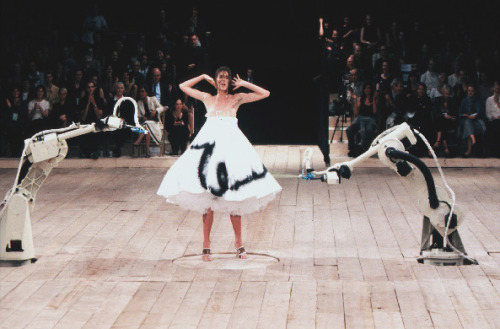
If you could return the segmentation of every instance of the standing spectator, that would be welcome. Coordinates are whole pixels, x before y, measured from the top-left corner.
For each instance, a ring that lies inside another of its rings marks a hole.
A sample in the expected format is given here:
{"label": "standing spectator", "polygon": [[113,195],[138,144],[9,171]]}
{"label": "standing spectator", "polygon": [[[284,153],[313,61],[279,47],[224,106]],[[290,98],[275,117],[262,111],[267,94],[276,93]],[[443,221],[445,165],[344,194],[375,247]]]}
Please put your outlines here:
{"label": "standing spectator", "polygon": [[500,157],[500,92],[500,83],[496,81],[493,86],[493,95],[488,98],[486,102],[486,116],[488,120],[487,127],[487,139],[488,149],[494,157]]}
{"label": "standing spectator", "polygon": [[339,29],[339,33],[342,40],[342,45],[344,53],[348,54],[352,53],[353,49],[353,43],[355,42],[356,38],[356,34],[358,30],[353,26],[350,15],[345,14],[343,20],[343,24]]}
{"label": "standing spectator", "polygon": [[2,124],[0,134],[0,156],[5,156],[7,151],[6,146],[9,145],[12,157],[20,157],[23,149],[23,145],[25,137],[26,128],[28,121],[28,113],[27,102],[23,101],[21,97],[21,93],[19,87],[13,87],[10,97],[6,98],[4,103],[0,109],[2,111],[1,120]]}
{"label": "standing spectator", "polygon": [[186,149],[189,138],[192,133],[190,130],[190,114],[187,107],[181,99],[177,99],[175,103],[175,107],[171,110],[167,112],[167,115],[165,121],[165,125],[168,132],[168,138],[170,142],[172,149],[172,155],[182,155]]}
{"label": "standing spectator", "polygon": [[49,102],[51,107],[58,99],[58,97],[59,87],[53,84],[54,77],[53,73],[50,71],[46,73],[46,98]]}
{"label": "standing spectator", "polygon": [[427,93],[428,97],[429,96],[432,89],[433,88],[438,87],[439,83],[439,75],[436,71],[436,65],[435,61],[432,57],[428,62],[428,70],[424,73],[422,74],[420,78],[420,82],[424,83],[426,87]]}
{"label": "standing spectator", "polygon": [[[365,83],[363,87],[363,91],[360,97],[358,98],[354,96],[354,112],[355,118],[351,125],[347,129],[349,156],[354,157],[367,150],[372,142],[377,126],[376,114],[377,112],[377,103],[370,83]],[[361,143],[361,149],[358,150],[355,144],[355,138],[359,130]]]}
{"label": "standing spectator", "polygon": [[75,114],[76,105],[72,101],[68,99],[67,95],[68,95],[67,89],[63,87],[58,90],[58,101],[54,103],[49,115],[50,128],[62,128],[67,127],[76,119]]}
{"label": "standing spectator", "polygon": [[331,37],[333,33],[333,28],[330,24],[328,20],[321,17],[319,19],[319,31],[318,35],[320,40],[324,42],[330,42],[332,41]]}
{"label": "standing spectator", "polygon": [[439,148],[443,145],[446,157],[450,155],[449,144],[450,139],[454,139],[449,133],[456,133],[458,110],[458,104],[455,98],[452,96],[451,89],[446,85],[441,89],[442,96],[435,98],[434,105],[436,120],[435,119],[437,135],[434,148]]}
{"label": "standing spectator", "polygon": [[486,128],[483,119],[482,106],[475,94],[475,85],[469,84],[467,88],[467,97],[462,100],[459,109],[459,118],[460,118],[457,135],[460,140],[467,143],[467,150],[463,155],[468,158],[471,155],[473,146],[476,144],[477,138],[484,135]]}
{"label": "standing spectator", "polygon": [[360,41],[362,45],[364,45],[369,55],[372,55],[379,45],[382,40],[381,31],[379,26],[374,23],[373,16],[372,14],[366,14],[365,18],[365,22],[361,28],[360,35]]}
{"label": "standing spectator", "polygon": [[45,86],[38,86],[36,89],[36,98],[32,100],[28,103],[28,116],[30,123],[29,122],[28,136],[26,137],[30,137],[36,133],[46,129],[47,118],[48,118],[50,106],[49,102],[45,98]]}

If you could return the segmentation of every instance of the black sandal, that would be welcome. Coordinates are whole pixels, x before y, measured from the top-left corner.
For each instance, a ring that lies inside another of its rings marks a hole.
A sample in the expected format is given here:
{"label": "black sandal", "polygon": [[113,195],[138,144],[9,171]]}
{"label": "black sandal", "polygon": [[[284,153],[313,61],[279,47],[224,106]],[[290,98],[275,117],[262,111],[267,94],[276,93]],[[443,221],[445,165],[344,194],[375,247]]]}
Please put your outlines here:
{"label": "black sandal", "polygon": [[236,248],[237,253],[236,257],[242,259],[245,257],[242,257],[247,255],[245,248],[243,247],[245,246],[240,246],[242,247]]}
{"label": "black sandal", "polygon": [[[211,249],[209,248],[204,248],[202,252],[202,259],[205,261],[210,261],[212,260],[211,255]],[[204,259],[205,256],[207,256],[207,260]]]}

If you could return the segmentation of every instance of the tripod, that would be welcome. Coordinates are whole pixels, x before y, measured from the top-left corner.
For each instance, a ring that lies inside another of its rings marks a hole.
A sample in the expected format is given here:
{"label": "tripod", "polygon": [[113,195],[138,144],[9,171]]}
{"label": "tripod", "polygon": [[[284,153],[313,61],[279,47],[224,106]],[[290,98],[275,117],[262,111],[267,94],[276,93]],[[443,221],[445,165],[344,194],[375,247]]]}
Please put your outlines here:
{"label": "tripod", "polygon": [[341,120],[340,141],[341,142],[343,141],[344,125],[346,121],[346,109],[348,106],[347,102],[343,96],[344,95],[340,95],[339,98],[333,101],[332,104],[333,109],[330,113],[331,116],[337,116],[337,117],[333,133],[330,141],[330,145],[332,143],[337,130],[339,125],[339,121]]}

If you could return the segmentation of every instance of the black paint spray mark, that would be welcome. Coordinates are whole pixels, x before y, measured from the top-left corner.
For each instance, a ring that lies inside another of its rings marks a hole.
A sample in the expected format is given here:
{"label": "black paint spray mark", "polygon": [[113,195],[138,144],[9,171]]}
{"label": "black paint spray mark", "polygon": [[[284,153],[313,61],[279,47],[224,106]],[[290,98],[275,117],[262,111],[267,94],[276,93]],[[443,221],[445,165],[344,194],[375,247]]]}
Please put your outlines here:
{"label": "black paint spray mark", "polygon": [[198,174],[201,186],[205,189],[211,192],[214,196],[222,197],[227,190],[237,191],[241,187],[253,181],[264,178],[267,173],[267,169],[264,165],[261,174],[254,171],[244,179],[236,181],[230,188],[228,182],[228,175],[226,166],[224,162],[218,163],[216,171],[219,188],[215,188],[211,186],[207,186],[206,178],[207,174],[207,167],[213,153],[215,146],[215,142],[211,143],[206,143],[199,145],[191,145],[191,149],[203,149],[198,168]]}

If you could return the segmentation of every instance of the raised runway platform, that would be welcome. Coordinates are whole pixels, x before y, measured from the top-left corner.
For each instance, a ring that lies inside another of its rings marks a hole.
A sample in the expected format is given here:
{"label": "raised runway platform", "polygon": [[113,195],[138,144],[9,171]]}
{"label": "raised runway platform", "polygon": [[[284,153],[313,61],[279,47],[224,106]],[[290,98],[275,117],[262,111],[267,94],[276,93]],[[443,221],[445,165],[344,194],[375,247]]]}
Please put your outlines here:
{"label": "raised runway platform", "polygon": [[[250,257],[247,261],[234,258],[233,234],[228,215],[216,214],[212,234],[213,263],[203,263],[200,256],[202,245],[202,223],[199,215],[168,204],[155,193],[166,171],[177,157],[139,158],[66,159],[52,173],[38,194],[32,218],[34,240],[37,262],[19,267],[0,267],[0,328],[183,328],[473,328],[500,328],[500,163],[498,159],[440,159],[448,182],[455,192],[465,220],[459,231],[468,254],[479,261],[479,265],[452,267],[437,267],[418,263],[422,217],[416,207],[412,192],[397,175],[374,158],[355,170],[351,179],[336,185],[298,179],[302,152],[309,146],[257,145],[257,149],[267,167],[283,187],[283,191],[262,213],[243,217],[243,238]],[[0,193],[6,193],[13,183],[18,163],[17,159],[1,159],[0,164]],[[313,168],[324,169],[322,154],[314,146]],[[348,158],[332,155],[332,164]],[[436,169],[432,169],[437,184],[442,185]],[[433,159],[423,159],[432,168]]]}

